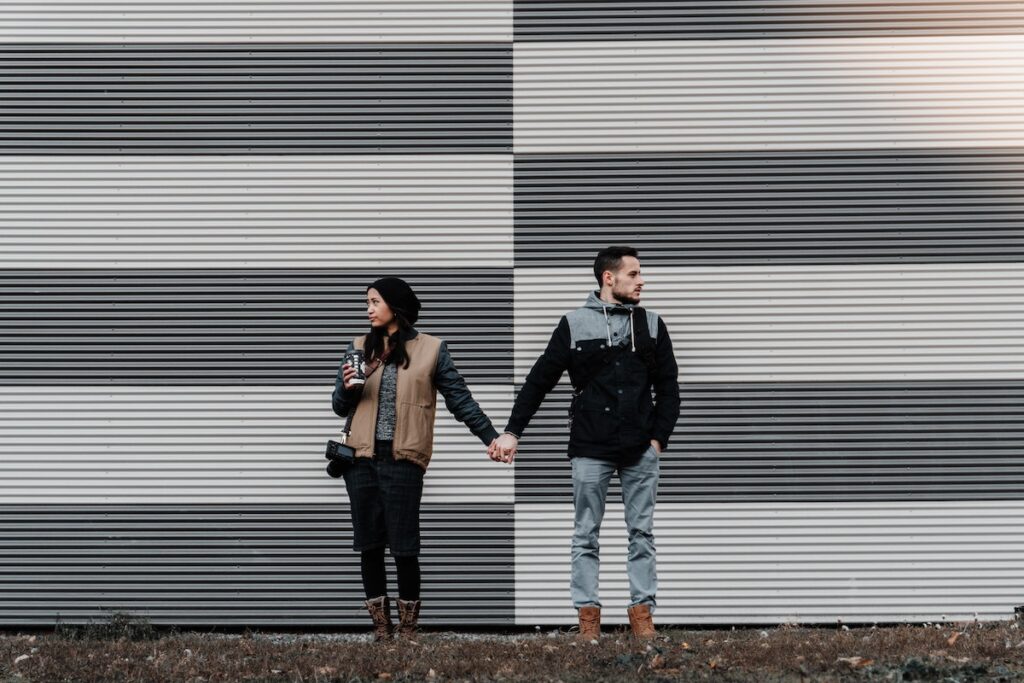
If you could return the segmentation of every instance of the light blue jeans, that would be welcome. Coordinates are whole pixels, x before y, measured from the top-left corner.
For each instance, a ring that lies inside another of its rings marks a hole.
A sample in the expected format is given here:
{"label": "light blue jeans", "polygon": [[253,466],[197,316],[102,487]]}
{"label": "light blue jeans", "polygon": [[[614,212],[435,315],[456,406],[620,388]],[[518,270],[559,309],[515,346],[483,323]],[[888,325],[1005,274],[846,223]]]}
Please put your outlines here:
{"label": "light blue jeans", "polygon": [[[599,538],[610,480],[617,467],[615,463],[586,457],[572,458],[573,497],[575,512],[575,523],[571,549],[571,595],[574,607],[601,606],[599,598]],[[655,606],[657,588],[655,539],[653,533],[653,519],[660,468],[659,455],[652,445],[634,465],[619,468],[619,472],[628,538],[627,572],[630,586],[631,605],[643,603]]]}

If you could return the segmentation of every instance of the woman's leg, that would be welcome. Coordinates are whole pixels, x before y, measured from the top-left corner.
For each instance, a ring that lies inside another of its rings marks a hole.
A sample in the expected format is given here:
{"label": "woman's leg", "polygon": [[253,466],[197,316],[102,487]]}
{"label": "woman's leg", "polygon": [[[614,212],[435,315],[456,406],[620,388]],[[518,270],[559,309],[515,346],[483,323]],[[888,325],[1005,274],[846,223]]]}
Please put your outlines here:
{"label": "woman's leg", "polygon": [[384,567],[384,551],[387,540],[383,502],[375,463],[365,458],[357,458],[357,462],[344,474],[349,497],[353,526],[353,546],[360,554],[362,579],[367,599],[365,604],[374,624],[374,637],[378,642],[390,639],[393,629],[390,612],[390,603],[386,593],[386,571]]}
{"label": "woman's leg", "polygon": [[382,546],[361,551],[361,574],[365,595],[368,600],[387,595],[387,582],[385,562],[385,548]]}
{"label": "woman's leg", "polygon": [[421,579],[421,572],[418,557],[413,555],[411,556],[398,556],[393,558],[396,564],[399,598],[406,601],[416,601],[420,599]]}
{"label": "woman's leg", "polygon": [[399,619],[398,634],[400,638],[410,639],[416,636],[420,606],[420,568],[418,560],[420,549],[420,508],[423,486],[423,469],[411,461],[389,457],[380,459],[380,478],[382,494],[384,501],[388,541],[396,564],[399,587]]}

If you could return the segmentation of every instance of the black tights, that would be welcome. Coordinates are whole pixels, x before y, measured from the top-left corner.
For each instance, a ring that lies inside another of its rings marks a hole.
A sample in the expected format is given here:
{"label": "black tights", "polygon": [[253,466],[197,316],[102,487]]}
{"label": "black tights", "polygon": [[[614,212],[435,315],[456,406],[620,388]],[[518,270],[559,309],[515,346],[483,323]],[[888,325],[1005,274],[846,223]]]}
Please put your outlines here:
{"label": "black tights", "polygon": [[[367,600],[387,594],[387,578],[385,564],[385,547],[381,547],[361,551],[361,572],[364,589]],[[416,556],[401,556],[393,558],[396,566],[399,594],[400,599],[408,601],[420,600],[421,579],[420,566]]]}

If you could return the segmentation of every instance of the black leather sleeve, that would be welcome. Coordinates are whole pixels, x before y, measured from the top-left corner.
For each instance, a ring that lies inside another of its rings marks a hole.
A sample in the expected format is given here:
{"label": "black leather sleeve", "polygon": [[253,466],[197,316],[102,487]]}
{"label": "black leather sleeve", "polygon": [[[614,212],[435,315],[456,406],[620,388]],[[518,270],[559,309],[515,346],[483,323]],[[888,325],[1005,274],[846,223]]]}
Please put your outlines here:
{"label": "black leather sleeve", "polygon": [[489,445],[498,435],[490,420],[473,397],[464,379],[455,367],[446,342],[442,342],[435,371],[434,385],[444,398],[446,407],[458,421],[466,424],[469,428],[485,445]]}
{"label": "black leather sleeve", "polygon": [[[342,364],[343,366],[343,359],[339,366],[334,389],[332,396],[332,406],[335,413],[341,417],[347,417],[351,409],[355,406],[358,401],[361,389],[347,390],[344,388]],[[346,354],[354,350],[354,342],[349,342],[346,350]]]}

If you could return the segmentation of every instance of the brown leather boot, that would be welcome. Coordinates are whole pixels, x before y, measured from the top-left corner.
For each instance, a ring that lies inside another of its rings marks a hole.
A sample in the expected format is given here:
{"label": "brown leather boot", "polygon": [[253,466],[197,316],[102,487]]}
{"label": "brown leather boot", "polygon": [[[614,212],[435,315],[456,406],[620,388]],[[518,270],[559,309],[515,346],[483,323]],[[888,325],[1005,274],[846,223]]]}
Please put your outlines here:
{"label": "brown leather boot", "polygon": [[399,622],[397,630],[397,636],[401,639],[412,639],[418,634],[418,620],[421,604],[421,600],[409,601],[398,599]]}
{"label": "brown leather boot", "polygon": [[381,596],[377,598],[366,600],[365,605],[373,621],[374,627],[374,639],[376,642],[389,641],[392,637],[394,627],[391,619],[389,598],[386,596]]}
{"label": "brown leather boot", "polygon": [[579,632],[577,637],[579,641],[589,642],[600,638],[600,621],[601,611],[599,607],[593,606],[585,606],[578,609],[579,625]]}
{"label": "brown leather boot", "polygon": [[653,639],[657,636],[650,610],[649,604],[638,604],[628,607],[627,611],[631,628],[634,635],[639,641],[648,641]]}

